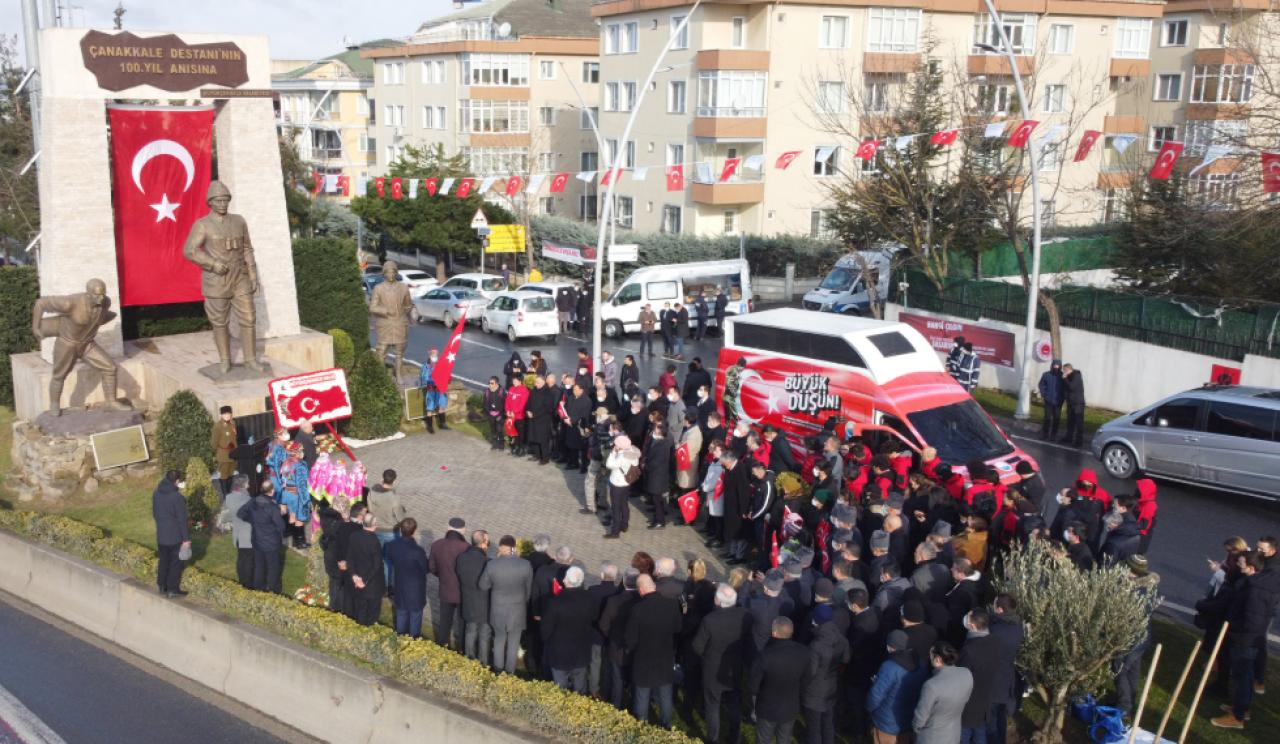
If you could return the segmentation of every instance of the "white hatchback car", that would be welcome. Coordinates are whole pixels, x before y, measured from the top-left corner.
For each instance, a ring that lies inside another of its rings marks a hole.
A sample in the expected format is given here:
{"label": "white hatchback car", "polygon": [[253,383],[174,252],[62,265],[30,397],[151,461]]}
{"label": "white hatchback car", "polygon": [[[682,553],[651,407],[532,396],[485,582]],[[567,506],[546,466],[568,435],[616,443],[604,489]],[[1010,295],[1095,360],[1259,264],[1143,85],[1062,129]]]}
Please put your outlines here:
{"label": "white hatchback car", "polygon": [[399,280],[405,283],[410,291],[411,296],[416,297],[424,293],[429,289],[439,285],[439,281],[432,275],[419,269],[402,269],[397,271]]}
{"label": "white hatchback car", "polygon": [[507,290],[507,284],[501,275],[478,273],[466,273],[456,275],[448,279],[441,287],[447,289],[465,289],[477,291],[482,295],[491,300],[497,296],[499,292]]}
{"label": "white hatchback car", "polygon": [[511,342],[530,336],[545,336],[553,340],[560,330],[553,297],[535,292],[516,291],[499,293],[486,308],[480,325],[485,333],[505,332]]}

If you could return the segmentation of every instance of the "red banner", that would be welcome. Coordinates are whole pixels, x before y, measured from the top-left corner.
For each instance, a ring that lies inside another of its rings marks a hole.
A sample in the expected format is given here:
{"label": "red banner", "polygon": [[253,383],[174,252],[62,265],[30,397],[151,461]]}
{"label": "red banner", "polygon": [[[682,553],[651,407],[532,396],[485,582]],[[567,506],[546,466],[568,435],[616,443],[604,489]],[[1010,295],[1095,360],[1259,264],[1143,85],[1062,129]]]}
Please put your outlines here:
{"label": "red banner", "polygon": [[919,331],[936,351],[947,353],[952,349],[955,336],[963,336],[966,342],[972,343],[975,351],[982,362],[1010,368],[1015,368],[1015,334],[955,320],[919,315],[900,311],[898,320]]}
{"label": "red banner", "polygon": [[1263,152],[1260,156],[1263,173],[1263,191],[1266,193],[1280,193],[1280,153],[1270,152]]}
{"label": "red banner", "polygon": [[113,107],[109,109],[114,182],[116,248],[122,306],[151,305],[201,301],[201,268],[183,257],[183,245],[194,222],[209,212],[205,201],[210,181],[213,113],[212,108],[167,108]]}

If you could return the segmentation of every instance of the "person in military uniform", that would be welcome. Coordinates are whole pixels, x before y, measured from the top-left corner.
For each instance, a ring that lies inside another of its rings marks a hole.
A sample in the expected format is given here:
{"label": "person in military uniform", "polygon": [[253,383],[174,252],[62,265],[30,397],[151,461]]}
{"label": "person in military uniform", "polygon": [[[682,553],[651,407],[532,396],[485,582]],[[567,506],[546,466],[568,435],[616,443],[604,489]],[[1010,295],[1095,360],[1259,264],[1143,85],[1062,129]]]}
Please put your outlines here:
{"label": "person in military uniform", "polygon": [[[36,339],[56,338],[53,349],[53,372],[49,387],[50,403],[49,413],[58,417],[61,413],[61,398],[65,380],[78,361],[82,359],[101,373],[104,398],[103,408],[107,410],[128,410],[131,408],[117,399],[117,365],[95,341],[98,328],[117,316],[111,311],[105,283],[99,279],[90,279],[86,285],[86,293],[38,298],[34,304],[32,318],[32,332]],[[50,313],[52,317],[45,317],[45,313]]]}
{"label": "person in military uniform", "polygon": [[399,280],[397,263],[388,261],[383,264],[382,271],[385,281],[377,285],[372,292],[369,308],[369,314],[375,318],[374,323],[377,340],[376,352],[379,359],[384,360],[388,349],[395,355],[394,378],[399,386],[401,378],[403,357],[406,345],[411,311],[413,305],[407,285]]}
{"label": "person in military uniform", "polygon": [[237,447],[236,429],[231,406],[221,406],[219,418],[212,424],[211,445],[214,450],[220,491],[224,497],[230,491],[231,479],[236,470],[236,464],[232,456],[232,451]]}
{"label": "person in military uniform", "polygon": [[240,325],[245,367],[256,372],[265,371],[257,357],[254,297],[258,289],[258,273],[247,226],[241,215],[227,213],[231,197],[229,189],[219,181],[212,181],[209,187],[207,200],[212,212],[194,223],[184,246],[184,257],[202,267],[202,293],[205,299],[205,312],[212,326],[222,374],[229,372],[231,365],[229,322],[232,309]]}

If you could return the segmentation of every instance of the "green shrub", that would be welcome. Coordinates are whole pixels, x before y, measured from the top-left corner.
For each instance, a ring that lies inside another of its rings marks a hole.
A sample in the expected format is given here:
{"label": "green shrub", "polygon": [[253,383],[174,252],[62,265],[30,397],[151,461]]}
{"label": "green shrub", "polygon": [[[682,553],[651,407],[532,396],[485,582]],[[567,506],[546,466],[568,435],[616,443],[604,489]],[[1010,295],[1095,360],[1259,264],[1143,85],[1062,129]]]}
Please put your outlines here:
{"label": "green shrub", "polygon": [[185,472],[185,488],[184,496],[186,501],[189,521],[203,521],[210,530],[221,506],[220,497],[213,485],[210,469],[201,457],[191,457],[188,462]]}
{"label": "green shrub", "polygon": [[328,238],[301,238],[293,240],[292,249],[299,316],[302,325],[315,329],[341,329],[348,334],[356,349],[368,348],[369,342],[369,318],[354,241],[348,239]]}
{"label": "green shrub", "polygon": [[403,409],[401,394],[384,363],[373,350],[367,348],[358,354],[348,381],[354,415],[347,422],[347,433],[353,438],[369,440],[393,435],[398,431]]}
{"label": "green shrub", "polygon": [[350,373],[355,361],[355,346],[349,334],[341,329],[335,328],[328,331],[332,339],[333,348],[334,366],[342,369]]}
{"label": "green shrub", "polygon": [[305,583],[311,586],[321,595],[328,596],[329,592],[329,578],[325,566],[324,549],[321,541],[318,537],[311,542],[306,554],[306,576]]}
{"label": "green shrub", "polygon": [[209,330],[211,326],[208,321],[202,302],[161,305],[128,307],[121,310],[122,335],[127,340],[149,338]]}
{"label": "green shrub", "polygon": [[211,444],[212,417],[194,393],[188,390],[181,390],[172,396],[165,404],[157,424],[156,442],[161,468],[165,471],[172,469],[185,471],[192,458],[198,458],[204,461],[207,470],[213,467],[213,450]]}
{"label": "green shrub", "polygon": [[39,292],[38,274],[34,266],[6,266],[0,269],[0,405],[12,407],[14,403],[12,373],[10,355],[33,351],[39,346],[31,330],[32,311]]}

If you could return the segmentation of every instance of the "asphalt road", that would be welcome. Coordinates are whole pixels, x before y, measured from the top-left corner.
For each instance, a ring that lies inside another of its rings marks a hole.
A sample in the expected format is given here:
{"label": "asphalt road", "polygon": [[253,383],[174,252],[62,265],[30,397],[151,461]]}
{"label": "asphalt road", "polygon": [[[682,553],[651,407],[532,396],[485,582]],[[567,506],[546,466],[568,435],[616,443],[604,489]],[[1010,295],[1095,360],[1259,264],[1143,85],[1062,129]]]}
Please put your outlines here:
{"label": "asphalt road", "polygon": [[55,619],[9,595],[0,592],[0,743],[41,744],[117,742],[168,744],[177,741],[211,744],[308,742],[313,740],[241,705]]}
{"label": "asphalt road", "polygon": [[[1252,544],[1263,534],[1280,535],[1280,503],[1196,488],[1170,482],[1158,483],[1158,522],[1148,557],[1154,570],[1162,576],[1161,588],[1171,609],[1190,608],[1203,595],[1209,575],[1206,558],[1220,558],[1222,541],[1237,534]],[[589,336],[573,333],[554,342],[526,340],[511,345],[504,336],[485,334],[471,325],[463,334],[462,350],[455,365],[455,376],[478,389],[492,375],[498,375],[514,349],[528,362],[530,350],[540,349],[551,370],[560,373],[574,369],[577,347],[590,345]],[[1017,443],[1041,464],[1049,494],[1073,484],[1081,468],[1092,468],[1101,475],[1102,484],[1113,494],[1134,492],[1132,483],[1111,479],[1087,451],[1041,442],[1038,438],[1025,436],[1008,426]],[[445,347],[450,335],[439,322],[411,327],[408,358],[421,361],[429,347]],[[715,371],[720,345],[718,337],[687,344],[685,358],[701,357],[709,370]],[[669,361],[659,357],[638,359],[642,387],[651,384]],[[605,345],[620,361],[624,354],[637,352],[640,338],[632,334],[621,339],[605,340]],[[683,379],[685,365],[678,364],[677,378]]]}

